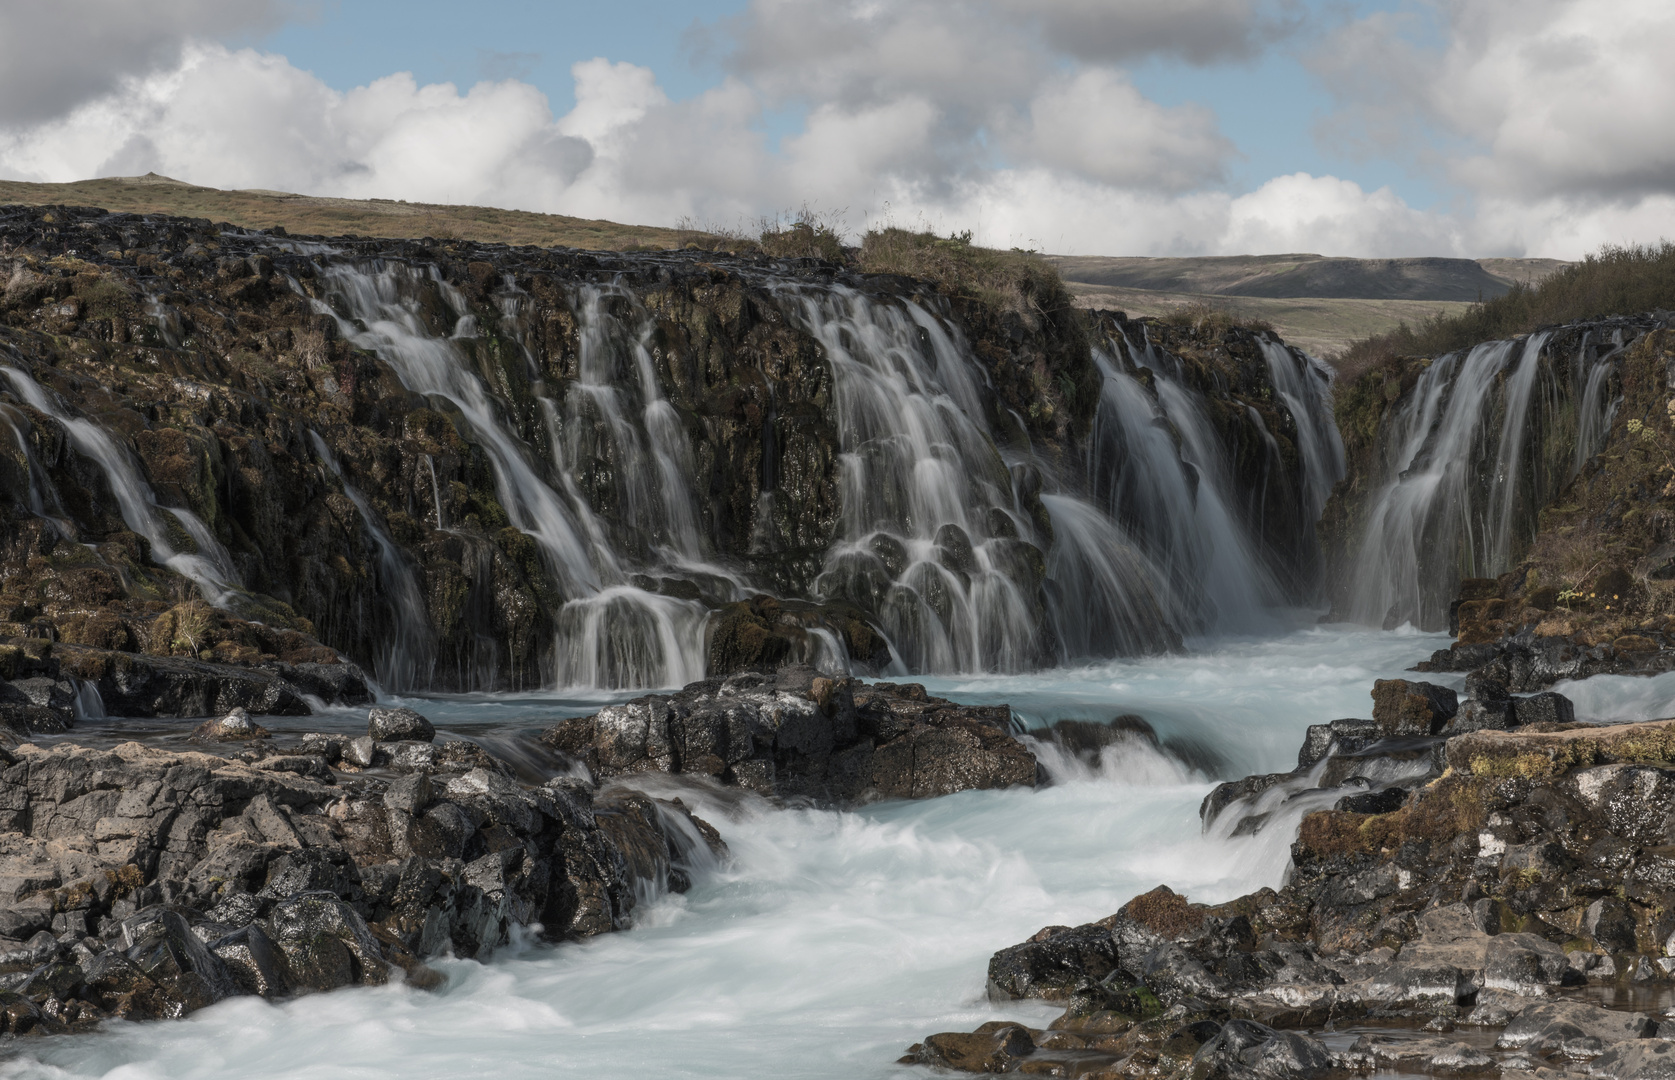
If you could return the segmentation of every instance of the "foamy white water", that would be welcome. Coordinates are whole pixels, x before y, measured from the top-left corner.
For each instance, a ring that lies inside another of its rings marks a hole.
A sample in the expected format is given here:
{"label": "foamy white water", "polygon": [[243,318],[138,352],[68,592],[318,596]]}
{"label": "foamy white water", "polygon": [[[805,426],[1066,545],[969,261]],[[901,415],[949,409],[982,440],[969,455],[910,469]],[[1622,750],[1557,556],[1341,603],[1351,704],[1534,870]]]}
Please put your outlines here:
{"label": "foamy white water", "polygon": [[[450,983],[436,994],[395,987],[339,991],[273,1006],[251,998],[228,1001],[180,1022],[113,1026],[104,1034],[12,1044],[0,1077],[216,1078],[615,1077],[869,1078],[908,1075],[893,1063],[907,1045],[934,1031],[972,1027],[998,1015],[1044,1021],[1057,1010],[1024,1002],[994,1008],[983,997],[987,958],[1050,923],[1073,924],[1108,915],[1132,896],[1161,882],[1209,902],[1282,881],[1291,836],[1270,831],[1223,842],[1200,834],[1196,810],[1211,781],[1135,742],[1054,786],[1035,791],[971,792],[922,802],[881,804],[856,812],[775,809],[758,800],[685,789],[682,795],[720,829],[734,852],[730,865],[699,878],[692,892],[645,909],[636,929],[581,944],[505,951],[487,963],[442,961]],[[942,680],[932,688],[959,699],[1013,700],[1031,722],[1137,713],[1152,721],[1165,741],[1189,736],[1212,745],[1234,773],[1288,767],[1306,724],[1368,713],[1371,679],[1394,676],[1447,640],[1437,636],[1331,628],[1308,629],[1275,640],[1223,642],[1191,655],[1005,678]],[[1568,688],[1579,702],[1625,717],[1661,705],[1666,687],[1597,681]],[[484,730],[495,701],[453,701],[434,709],[444,728]],[[508,701],[511,727],[530,726],[530,699]]]}

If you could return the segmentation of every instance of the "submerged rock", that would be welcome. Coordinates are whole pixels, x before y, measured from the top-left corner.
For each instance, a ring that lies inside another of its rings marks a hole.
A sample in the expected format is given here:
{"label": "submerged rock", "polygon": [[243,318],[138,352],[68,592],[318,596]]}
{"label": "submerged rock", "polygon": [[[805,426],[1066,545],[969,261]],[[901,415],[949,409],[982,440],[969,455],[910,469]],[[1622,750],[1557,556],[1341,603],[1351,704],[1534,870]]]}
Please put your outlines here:
{"label": "submerged rock", "polygon": [[964,790],[1037,785],[1041,775],[1033,754],[1011,734],[1011,712],[1006,706],[965,706],[927,695],[922,686],[827,678],[805,668],[787,668],[773,676],[751,673],[692,684],[675,695],[652,695],[557,724],[542,736],[543,743],[581,760],[600,779],[650,771],[706,777],[766,795],[805,796],[839,803],[874,798],[923,798]]}

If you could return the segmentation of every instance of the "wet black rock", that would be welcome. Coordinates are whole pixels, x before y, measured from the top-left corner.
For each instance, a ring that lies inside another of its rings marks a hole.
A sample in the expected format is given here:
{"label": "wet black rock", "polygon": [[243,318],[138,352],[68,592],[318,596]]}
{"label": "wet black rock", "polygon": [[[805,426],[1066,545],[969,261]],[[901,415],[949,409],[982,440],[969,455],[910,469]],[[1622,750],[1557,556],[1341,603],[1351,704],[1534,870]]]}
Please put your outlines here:
{"label": "wet black rock", "polygon": [[[988,969],[990,998],[1035,997],[1064,1003],[1065,1010],[1045,1031],[1017,1024],[1022,1036],[997,1044],[1000,1020],[963,1039],[944,1032],[911,1049],[908,1060],[968,1071],[996,1062],[1016,1072],[1081,1076],[1277,1077],[1395,1069],[1425,1075],[1530,1073],[1551,1077],[1675,1075],[1663,1020],[1613,1005],[1639,986],[1665,994],[1675,975],[1675,877],[1675,721],[1597,727],[1544,720],[1509,731],[1487,728],[1447,738],[1383,737],[1352,721],[1312,729],[1297,772],[1232,783],[1205,804],[1206,827],[1232,812],[1250,816],[1266,801],[1301,800],[1287,885],[1207,907],[1162,888],[1135,898],[1107,919],[1077,927],[1053,926],[995,954]],[[1316,774],[1351,780],[1411,768],[1410,785],[1351,791],[1305,787]],[[1352,1023],[1366,1030],[1351,1046],[1331,1053],[1307,1032]],[[1456,1027],[1503,1029],[1496,1044],[1447,1036]],[[1589,985],[1605,987],[1603,997],[1577,997]],[[1494,700],[1480,683],[1469,700]]]}
{"label": "wet black rock", "polygon": [[[182,1016],[238,993],[269,997],[388,982],[393,972],[417,986],[437,986],[441,979],[422,960],[441,951],[481,957],[503,943],[516,925],[537,926],[553,941],[624,929],[640,895],[689,886],[692,874],[726,854],[718,834],[679,804],[561,777],[532,788],[510,780],[511,768],[475,752],[436,752],[424,767],[390,780],[334,772],[327,763],[344,740],[317,735],[302,740],[309,754],[259,741],[226,744],[233,758],[158,750],[128,742],[106,752],[69,745],[21,748],[0,767],[0,988],[21,995],[5,1022],[14,1033],[78,1030],[106,1018],[151,1019]],[[454,743],[402,742],[375,745],[445,751]]]}
{"label": "wet black rock", "polygon": [[1013,736],[1010,710],[1004,706],[964,706],[927,695],[922,686],[827,678],[805,668],[787,668],[772,676],[752,673],[692,684],[675,695],[651,695],[583,717],[564,720],[541,736],[544,743],[585,763],[596,776],[606,778],[650,771],[706,777],[766,795],[803,796],[840,803],[872,798],[923,798],[961,790],[1036,785],[1040,771],[1033,754]]}
{"label": "wet black rock", "polygon": [[1192,1073],[1194,1080],[1282,1080],[1286,1078],[1320,1076],[1333,1069],[1335,1062],[1319,1040],[1298,1033],[1281,1031],[1253,1021],[1235,1019],[1222,1026],[1214,1038],[1204,1044],[1195,1056]]}
{"label": "wet black rock", "polygon": [[1458,711],[1457,692],[1435,684],[1405,680],[1377,680],[1373,689],[1373,720],[1389,736],[1436,736]]}
{"label": "wet black rock", "polygon": [[1528,626],[1495,641],[1470,644],[1459,644],[1434,652],[1428,660],[1414,666],[1416,671],[1470,673],[1500,683],[1513,694],[1530,693],[1547,689],[1559,681],[1585,679],[1599,674],[1654,675],[1675,669],[1675,649],[1617,648],[1614,643],[1585,645],[1566,637],[1537,636]]}

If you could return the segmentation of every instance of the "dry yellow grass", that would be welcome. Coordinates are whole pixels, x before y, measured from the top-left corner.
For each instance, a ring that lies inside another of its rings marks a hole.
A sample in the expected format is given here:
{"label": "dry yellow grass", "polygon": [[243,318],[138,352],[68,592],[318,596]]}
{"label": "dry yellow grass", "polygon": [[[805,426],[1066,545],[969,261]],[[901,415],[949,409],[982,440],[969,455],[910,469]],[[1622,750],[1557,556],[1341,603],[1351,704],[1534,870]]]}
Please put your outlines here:
{"label": "dry yellow grass", "polygon": [[0,203],[92,206],[118,212],[166,214],[208,219],[257,230],[280,226],[293,234],[356,235],[390,238],[431,238],[601,250],[637,250],[682,247],[689,237],[680,230],[485,207],[439,205],[383,200],[356,200],[257,190],[224,190],[196,186],[152,174],[141,177],[100,179],[58,184],[0,181]]}

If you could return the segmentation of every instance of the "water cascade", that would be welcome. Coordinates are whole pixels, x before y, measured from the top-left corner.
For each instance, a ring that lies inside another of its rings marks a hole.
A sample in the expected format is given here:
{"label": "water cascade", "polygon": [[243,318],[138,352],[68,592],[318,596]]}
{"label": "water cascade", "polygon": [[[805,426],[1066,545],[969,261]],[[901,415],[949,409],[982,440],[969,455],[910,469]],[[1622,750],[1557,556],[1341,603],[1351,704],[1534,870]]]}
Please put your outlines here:
{"label": "water cascade", "polygon": [[[1197,394],[1185,385],[1179,362],[1147,341],[1137,347],[1122,337],[1093,352],[1104,381],[1089,452],[1089,470],[1094,490],[1111,515],[1161,571],[1186,631],[1235,631],[1260,628],[1289,598],[1242,514],[1229,470],[1227,448],[1209,423]],[[1332,427],[1329,398],[1317,393],[1288,403],[1302,432]],[[1259,436],[1271,447],[1274,438],[1251,409]],[[1322,471],[1330,470],[1327,450]]]}
{"label": "water cascade", "polygon": [[391,538],[363,494],[347,481],[337,460],[319,434],[311,430],[309,435],[314,448],[321,460],[340,481],[345,495],[359,512],[366,533],[378,551],[378,573],[379,593],[390,605],[392,634],[380,643],[374,662],[375,676],[385,691],[422,688],[429,685],[435,658],[435,643],[421,590],[414,569]]}
{"label": "water cascade", "polygon": [[1015,503],[1009,469],[989,436],[976,376],[955,331],[915,303],[883,303],[846,288],[814,289],[785,287],[779,294],[785,312],[822,346],[834,377],[833,421],[840,438],[841,523],[817,586],[823,594],[848,600],[877,613],[901,660],[913,671],[1019,671],[1041,662],[1045,653],[1038,595],[1040,569],[1031,563],[1046,544]]}
{"label": "water cascade", "polygon": [[[331,298],[344,306],[342,314],[329,302],[315,299],[316,310],[335,316],[344,337],[384,358],[409,390],[446,399],[455,408],[492,464],[497,495],[513,526],[535,539],[564,602],[553,652],[557,684],[610,687],[679,685],[703,677],[703,608],[694,602],[657,595],[630,584],[614,552],[584,525],[587,508],[563,497],[542,474],[531,446],[518,434],[473,367],[464,347],[475,333],[464,306],[433,278],[399,263],[371,269],[336,263],[319,271]],[[421,298],[426,291],[441,291],[459,315],[455,337],[435,336],[424,327]]]}
{"label": "water cascade", "polygon": [[1612,388],[1624,339],[1620,329],[1603,343],[1585,331],[1572,350],[1553,345],[1553,332],[1485,343],[1435,359],[1382,424],[1375,460],[1375,487],[1349,568],[1347,614],[1361,622],[1392,627],[1408,622],[1428,630],[1446,627],[1449,607],[1462,577],[1493,577],[1513,567],[1533,538],[1537,513],[1601,446],[1617,404]]}
{"label": "water cascade", "polygon": [[[103,429],[90,420],[70,416],[52,395],[21,369],[5,365],[0,372],[27,403],[61,423],[77,451],[100,465],[125,523],[150,543],[152,559],[195,582],[205,600],[219,608],[234,603],[242,585],[228,553],[201,519],[185,508],[160,507],[155,494],[125,450]],[[172,517],[178,526],[173,536],[164,515]]]}
{"label": "water cascade", "polygon": [[1295,424],[1298,448],[1302,461],[1304,487],[1301,509],[1310,528],[1319,517],[1337,483],[1345,474],[1346,464],[1343,443],[1333,416],[1332,385],[1335,375],[1332,369],[1314,357],[1264,337],[1261,348],[1276,393]]}
{"label": "water cascade", "polygon": [[0,416],[10,429],[23,461],[27,485],[25,494],[30,513],[52,525],[64,537],[71,538],[76,535],[74,523],[62,505],[55,487],[31,448],[26,434],[31,428],[28,418],[9,404],[0,404]]}

